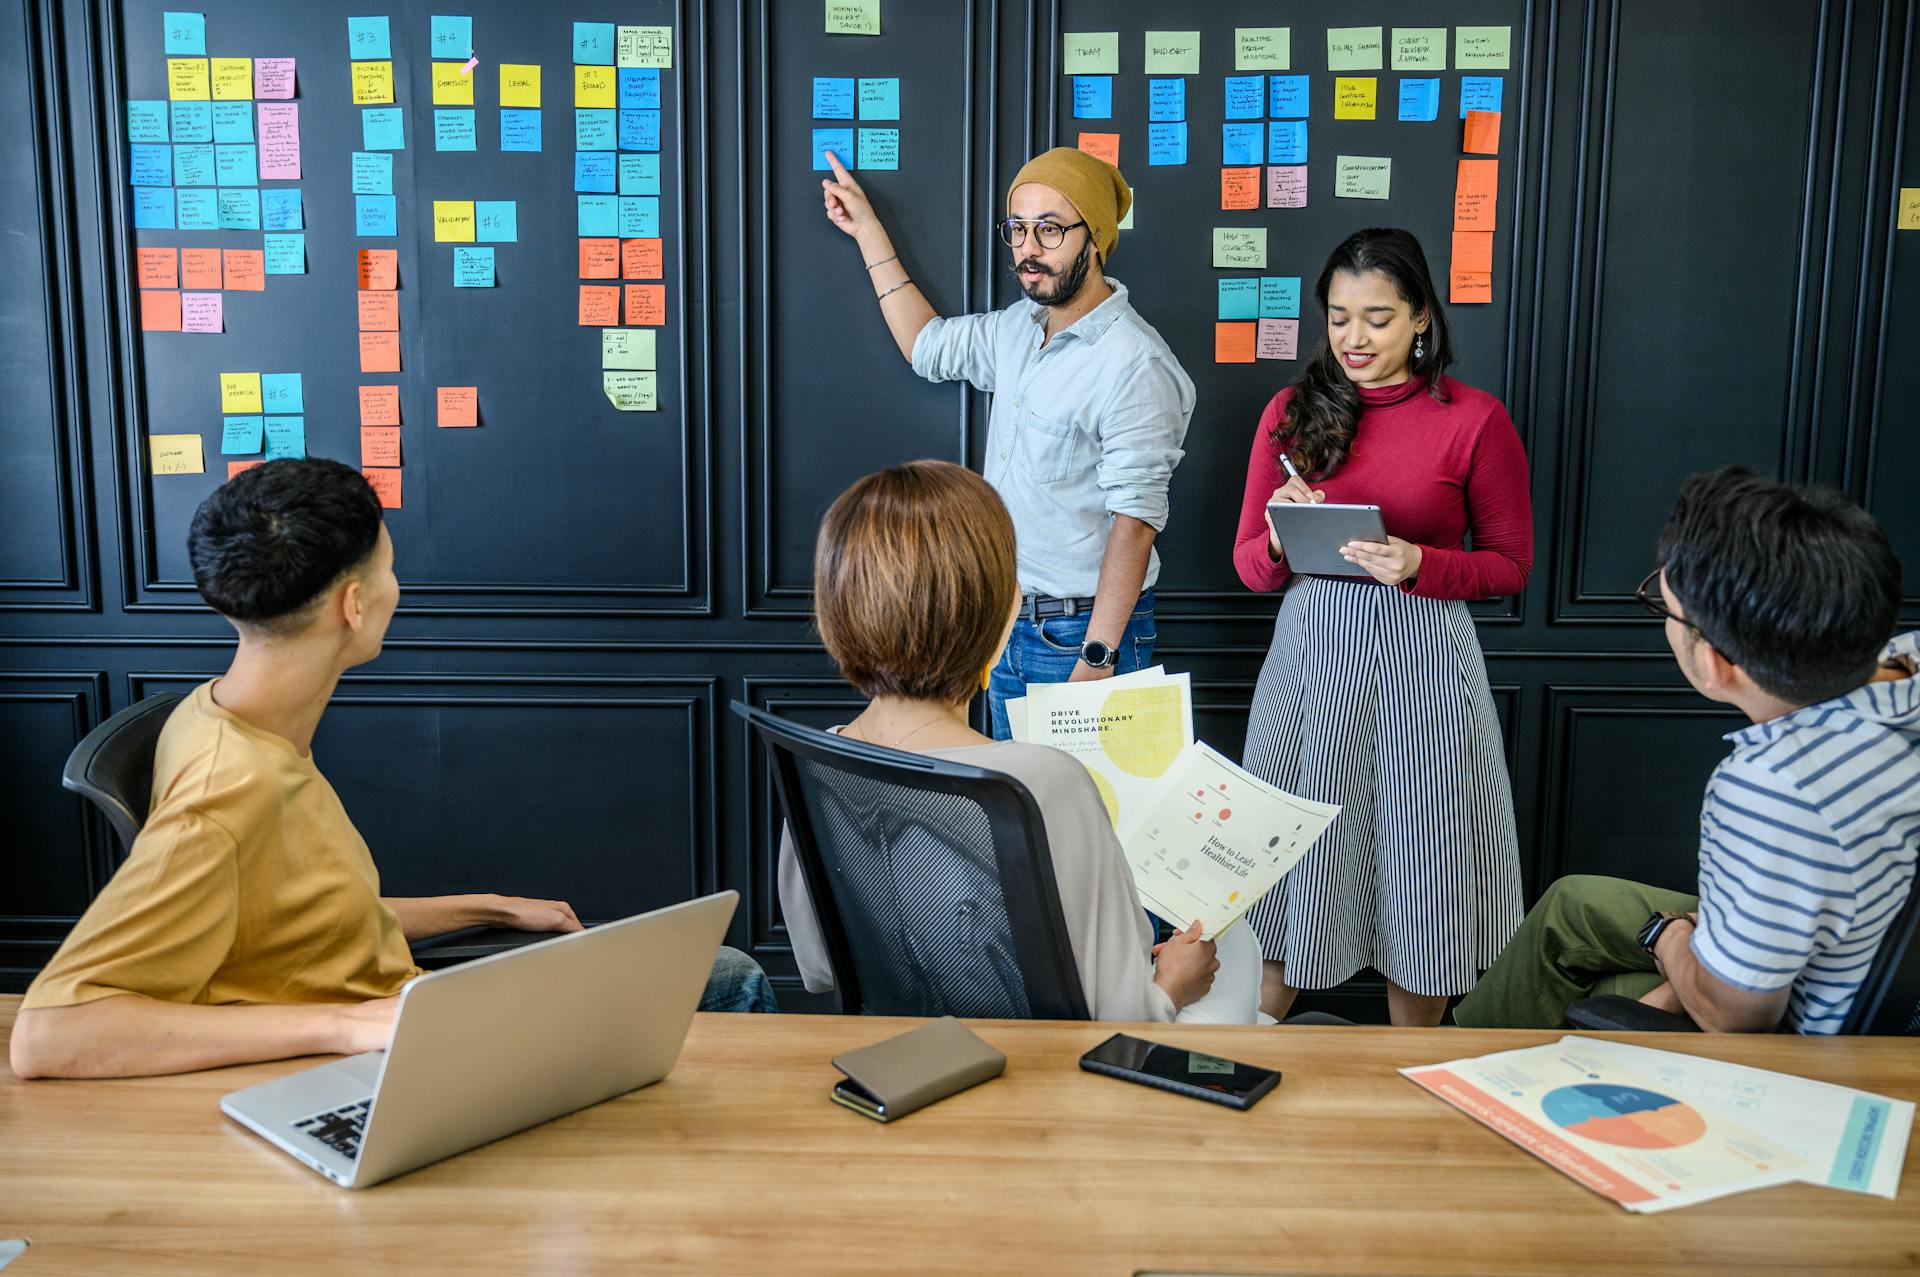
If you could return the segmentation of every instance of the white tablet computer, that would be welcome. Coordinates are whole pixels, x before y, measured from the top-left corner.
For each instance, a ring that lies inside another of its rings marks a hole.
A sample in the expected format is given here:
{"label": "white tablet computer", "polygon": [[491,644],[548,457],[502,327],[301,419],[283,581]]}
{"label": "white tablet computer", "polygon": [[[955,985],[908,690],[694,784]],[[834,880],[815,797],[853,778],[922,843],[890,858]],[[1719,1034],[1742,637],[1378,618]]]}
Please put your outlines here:
{"label": "white tablet computer", "polygon": [[1366,570],[1342,557],[1340,548],[1350,541],[1386,542],[1387,536],[1378,505],[1272,502],[1266,510],[1292,572],[1333,576],[1367,576]]}

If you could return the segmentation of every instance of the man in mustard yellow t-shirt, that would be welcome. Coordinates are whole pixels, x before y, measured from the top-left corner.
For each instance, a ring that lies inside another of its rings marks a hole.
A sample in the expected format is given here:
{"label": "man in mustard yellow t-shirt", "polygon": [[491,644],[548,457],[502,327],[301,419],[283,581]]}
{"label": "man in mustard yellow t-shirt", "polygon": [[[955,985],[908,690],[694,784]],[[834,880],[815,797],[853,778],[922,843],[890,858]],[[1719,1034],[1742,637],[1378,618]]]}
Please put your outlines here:
{"label": "man in mustard yellow t-shirt", "polygon": [[[565,902],[485,895],[382,899],[370,852],[310,754],[310,742],[342,672],[376,657],[400,595],[378,499],[359,473],[334,461],[275,461],[243,472],[209,497],[193,519],[189,551],[200,592],[240,633],[227,674],[198,688],[171,714],[158,743],[151,810],[129,856],[28,990],[13,1031],[10,1061],[17,1076],[105,1077],[168,1073],[306,1054],[362,1052],[386,1046],[401,987],[418,972],[406,943],[481,923],[533,931],[574,931],[582,925]],[[710,1010],[774,1010],[765,976],[749,957],[723,948],[701,1006]]]}

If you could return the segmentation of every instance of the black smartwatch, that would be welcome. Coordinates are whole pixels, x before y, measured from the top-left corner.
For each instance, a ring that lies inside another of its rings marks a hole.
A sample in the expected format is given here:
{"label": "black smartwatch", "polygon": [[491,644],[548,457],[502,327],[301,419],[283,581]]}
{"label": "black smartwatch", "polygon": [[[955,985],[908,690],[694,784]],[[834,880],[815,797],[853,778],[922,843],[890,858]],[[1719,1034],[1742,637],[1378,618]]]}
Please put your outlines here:
{"label": "black smartwatch", "polygon": [[1654,953],[1658,940],[1668,926],[1676,921],[1691,921],[1686,913],[1656,911],[1649,918],[1639,931],[1637,937],[1639,945],[1650,955]]}
{"label": "black smartwatch", "polygon": [[1090,639],[1083,643],[1080,650],[1080,660],[1092,668],[1110,668],[1116,664],[1118,655],[1114,648],[1100,641]]}

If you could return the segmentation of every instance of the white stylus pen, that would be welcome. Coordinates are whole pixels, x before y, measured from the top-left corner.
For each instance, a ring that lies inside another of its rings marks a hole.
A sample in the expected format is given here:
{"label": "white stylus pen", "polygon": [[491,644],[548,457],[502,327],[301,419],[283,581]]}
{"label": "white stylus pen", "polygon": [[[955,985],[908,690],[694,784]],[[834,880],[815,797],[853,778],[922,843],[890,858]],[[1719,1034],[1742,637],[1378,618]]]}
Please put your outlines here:
{"label": "white stylus pen", "polygon": [[1291,460],[1289,455],[1284,451],[1280,451],[1278,456],[1291,478],[1304,480]]}

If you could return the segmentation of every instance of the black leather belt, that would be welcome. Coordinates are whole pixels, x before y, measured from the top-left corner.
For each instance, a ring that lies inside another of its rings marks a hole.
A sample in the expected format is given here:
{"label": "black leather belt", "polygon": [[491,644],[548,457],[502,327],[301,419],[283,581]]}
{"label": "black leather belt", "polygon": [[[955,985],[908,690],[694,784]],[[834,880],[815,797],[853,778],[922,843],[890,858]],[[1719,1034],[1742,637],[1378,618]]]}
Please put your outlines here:
{"label": "black leather belt", "polygon": [[1096,599],[1090,597],[1062,598],[1036,594],[1025,594],[1022,599],[1021,615],[1032,622],[1059,617],[1072,617],[1084,612],[1091,612]]}

